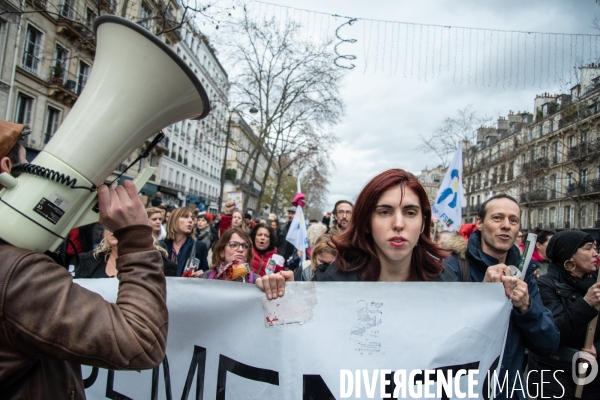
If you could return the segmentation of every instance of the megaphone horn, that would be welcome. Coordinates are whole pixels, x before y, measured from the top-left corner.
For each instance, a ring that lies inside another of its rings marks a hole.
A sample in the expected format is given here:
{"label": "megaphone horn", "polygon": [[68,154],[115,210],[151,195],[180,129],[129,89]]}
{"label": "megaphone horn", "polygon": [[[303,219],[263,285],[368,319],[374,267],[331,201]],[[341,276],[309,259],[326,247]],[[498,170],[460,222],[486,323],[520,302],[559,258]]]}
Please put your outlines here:
{"label": "megaphone horn", "polygon": [[[163,128],[185,119],[203,119],[211,111],[208,97],[202,85],[191,69],[160,39],[135,23],[116,16],[101,16],[94,24],[97,40],[95,61],[85,88],[69,114],[48,144],[32,163],[18,168],[21,175],[15,179],[6,174],[0,174],[0,183],[7,187],[0,192],[0,237],[12,245],[41,252],[58,247],[75,225],[97,221],[98,215],[92,210],[97,198],[95,191],[124,159],[142,145],[144,141]],[[153,171],[145,170],[143,184]]]}

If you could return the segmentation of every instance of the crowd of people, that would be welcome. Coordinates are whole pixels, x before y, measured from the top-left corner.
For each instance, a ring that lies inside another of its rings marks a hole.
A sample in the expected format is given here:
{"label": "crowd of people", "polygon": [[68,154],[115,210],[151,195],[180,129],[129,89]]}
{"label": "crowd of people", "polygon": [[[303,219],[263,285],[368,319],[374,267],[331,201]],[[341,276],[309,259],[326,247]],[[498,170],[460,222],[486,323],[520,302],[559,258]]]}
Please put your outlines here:
{"label": "crowd of people", "polygon": [[[426,192],[415,176],[401,169],[391,169],[376,175],[362,190],[354,203],[342,199],[319,221],[311,220],[307,229],[308,249],[297,249],[286,238],[297,210],[290,206],[285,223],[275,215],[254,221],[231,201],[225,204],[222,212],[215,215],[185,207],[171,209],[165,206],[160,195],[144,210],[132,184],[127,183],[115,189],[99,188],[101,222],[107,229],[90,226],[73,229],[56,258],[66,264],[62,272],[56,269],[59,290],[68,291],[72,284],[65,280],[70,271],[77,278],[108,278],[119,276],[122,285],[142,270],[130,263],[149,266],[144,279],[150,279],[162,289],[152,295],[155,300],[141,307],[159,307],[159,319],[147,320],[164,342],[166,337],[165,276],[233,281],[254,284],[271,300],[285,295],[285,284],[293,281],[482,282],[500,282],[513,305],[499,375],[513,382],[532,370],[526,385],[540,385],[544,378],[534,371],[553,370],[557,380],[544,383],[544,395],[572,399],[577,386],[571,377],[573,356],[581,350],[596,360],[600,347],[600,330],[596,330],[591,346],[584,345],[589,325],[597,317],[600,304],[597,243],[589,234],[576,230],[538,229],[532,260],[523,277],[514,276],[514,267],[520,264],[527,232],[521,231],[521,210],[517,201],[506,193],[492,196],[481,205],[475,223],[463,225],[458,232],[432,232],[432,212]],[[40,348],[40,353],[62,360],[84,362],[95,355],[80,350],[84,355],[74,358],[65,355],[57,346]],[[600,399],[600,378],[595,378],[583,391],[583,399]],[[126,366],[146,368],[160,361],[160,351],[147,356],[146,361]],[[13,152],[13,158],[0,165],[0,172],[9,172],[12,165],[22,161],[22,154]],[[16,378],[29,376],[27,370],[3,387],[18,391],[25,386]],[[114,309],[104,316],[106,320],[118,318],[123,326],[129,323]],[[12,348],[15,338],[5,333],[0,338],[3,347]],[[101,300],[80,293],[80,301],[98,305]],[[46,361],[47,365],[32,370],[34,376],[56,366]],[[4,304],[3,322],[12,325],[5,317],[13,311]],[[510,398],[511,394],[502,391],[497,398]],[[24,267],[16,261],[12,268],[23,271]],[[107,361],[104,365],[112,368],[121,364]],[[106,359],[113,360],[120,356],[110,353]],[[38,360],[35,352],[26,359]],[[150,265],[162,271],[159,277]],[[132,214],[123,217],[123,209]]]}

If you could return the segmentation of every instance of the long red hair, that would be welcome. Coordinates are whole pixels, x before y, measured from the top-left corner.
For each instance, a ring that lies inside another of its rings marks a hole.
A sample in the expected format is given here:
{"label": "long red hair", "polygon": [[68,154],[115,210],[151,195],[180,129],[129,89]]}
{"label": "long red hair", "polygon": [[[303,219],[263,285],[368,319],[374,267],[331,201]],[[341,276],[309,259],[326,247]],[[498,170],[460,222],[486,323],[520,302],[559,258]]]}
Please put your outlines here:
{"label": "long red hair", "polygon": [[348,229],[343,233],[332,238],[338,253],[335,264],[339,270],[347,272],[355,271],[359,273],[360,278],[365,281],[378,281],[381,267],[372,236],[368,232],[371,226],[371,219],[378,201],[382,194],[389,189],[401,185],[403,198],[405,188],[410,188],[418,196],[423,217],[423,231],[420,235],[417,246],[412,251],[410,271],[408,281],[434,281],[443,268],[443,259],[449,256],[449,252],[441,248],[430,239],[431,215],[431,207],[426,192],[415,176],[401,169],[391,169],[381,173],[368,182],[359,195],[354,206],[352,215]]}

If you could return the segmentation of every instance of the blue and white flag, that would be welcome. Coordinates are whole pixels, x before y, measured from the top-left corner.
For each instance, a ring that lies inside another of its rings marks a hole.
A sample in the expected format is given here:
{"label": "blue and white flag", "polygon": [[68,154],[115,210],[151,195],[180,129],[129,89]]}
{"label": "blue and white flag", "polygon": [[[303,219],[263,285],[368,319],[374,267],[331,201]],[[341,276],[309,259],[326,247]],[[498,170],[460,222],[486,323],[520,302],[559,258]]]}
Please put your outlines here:
{"label": "blue and white flag", "polygon": [[306,197],[301,193],[300,180],[298,175],[297,186],[297,194],[292,202],[293,205],[297,207],[295,215],[292,221],[286,237],[286,240],[293,245],[298,250],[302,251],[302,260],[306,260],[306,250],[308,247],[308,243],[306,223],[303,212],[304,198]]}
{"label": "blue and white flag", "polygon": [[463,185],[463,174],[462,149],[460,145],[449,167],[439,190],[436,198],[432,206],[432,215],[437,218],[446,225],[446,229],[452,231],[460,227],[462,216],[462,208],[465,204]]}
{"label": "blue and white flag", "polygon": [[286,238],[287,241],[293,245],[297,250],[301,250],[303,253],[303,259],[305,259],[306,249],[308,246],[307,232],[305,220],[302,207],[298,206],[294,217],[292,221],[288,232]]}

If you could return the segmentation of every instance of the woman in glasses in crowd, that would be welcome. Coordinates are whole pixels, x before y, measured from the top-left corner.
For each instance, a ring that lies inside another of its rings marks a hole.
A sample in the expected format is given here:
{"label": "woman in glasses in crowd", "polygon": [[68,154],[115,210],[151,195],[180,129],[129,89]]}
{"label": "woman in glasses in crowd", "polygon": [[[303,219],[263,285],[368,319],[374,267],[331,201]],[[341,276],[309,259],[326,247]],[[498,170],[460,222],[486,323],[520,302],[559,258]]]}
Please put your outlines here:
{"label": "woman in glasses in crowd", "polygon": [[182,207],[174,210],[169,219],[167,225],[167,239],[158,243],[168,251],[168,259],[178,265],[176,276],[180,277],[184,275],[185,270],[187,265],[194,265],[198,267],[196,271],[186,276],[195,277],[200,277],[204,271],[208,270],[208,250],[206,245],[201,241],[196,241],[193,235],[194,225],[192,210],[186,207]]}
{"label": "woman in glasses in crowd", "polygon": [[251,271],[250,266],[253,259],[252,242],[250,237],[246,232],[239,228],[230,228],[224,232],[219,240],[213,249],[212,257],[212,261],[209,272],[205,274],[205,278],[210,279],[255,283],[258,276]]}
{"label": "woman in glasses in crowd", "polygon": [[[348,228],[342,233],[332,238],[332,242],[338,253],[334,263],[330,265],[319,265],[312,280],[321,281],[456,281],[458,277],[451,271],[444,271],[442,261],[449,255],[448,251],[442,249],[430,240],[431,208],[426,192],[415,176],[401,169],[391,169],[376,176],[361,191],[354,206]],[[293,273],[289,270],[257,279],[257,286],[266,293],[268,299],[276,298],[284,293],[285,280],[293,281]]]}

